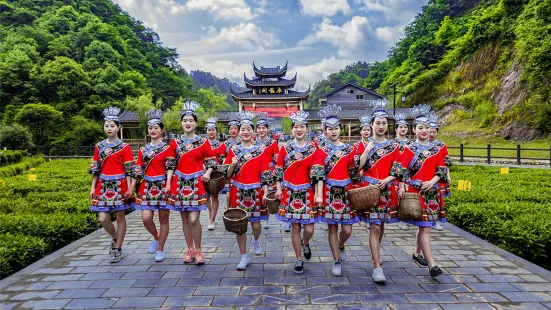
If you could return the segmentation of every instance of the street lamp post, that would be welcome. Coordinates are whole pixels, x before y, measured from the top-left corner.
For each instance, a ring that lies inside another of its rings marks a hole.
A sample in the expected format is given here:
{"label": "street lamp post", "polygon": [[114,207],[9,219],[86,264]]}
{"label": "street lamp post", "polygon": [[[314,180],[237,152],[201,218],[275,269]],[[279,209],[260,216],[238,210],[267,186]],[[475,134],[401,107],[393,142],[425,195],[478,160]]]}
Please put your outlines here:
{"label": "street lamp post", "polygon": [[393,110],[393,114],[396,115],[396,86],[398,83],[399,82],[395,82],[389,86],[393,87],[394,93],[393,98],[394,96]]}

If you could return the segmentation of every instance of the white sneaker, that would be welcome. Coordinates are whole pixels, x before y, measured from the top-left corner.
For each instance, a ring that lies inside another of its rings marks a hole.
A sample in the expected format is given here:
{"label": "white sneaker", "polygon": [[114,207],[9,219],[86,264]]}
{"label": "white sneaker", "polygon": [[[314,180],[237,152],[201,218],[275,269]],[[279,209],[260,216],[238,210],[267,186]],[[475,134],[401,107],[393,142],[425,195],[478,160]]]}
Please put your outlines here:
{"label": "white sneaker", "polygon": [[436,221],[435,229],[439,231],[442,231],[444,228],[441,223],[440,221]]}
{"label": "white sneaker", "polygon": [[112,257],[111,255],[110,263],[116,263],[122,260],[124,257],[121,249],[115,249],[113,252]]}
{"label": "white sneaker", "polygon": [[407,230],[408,224],[404,222],[399,222],[398,225],[401,230]]}
{"label": "white sneaker", "polygon": [[156,253],[157,250],[159,245],[159,241],[157,240],[153,240],[150,245],[149,248],[149,253],[153,254]]}
{"label": "white sneaker", "polygon": [[260,242],[257,240],[255,241],[253,241],[253,251],[255,255],[261,255],[261,252],[262,250]]}
{"label": "white sneaker", "polygon": [[241,260],[239,264],[237,266],[237,270],[245,270],[246,268],[250,263],[250,259],[248,255],[246,254],[245,254],[241,256]]}
{"label": "white sneaker", "polygon": [[332,274],[335,276],[341,276],[342,272],[342,265],[341,261],[336,261],[333,266],[332,269]]}
{"label": "white sneaker", "polygon": [[380,266],[379,268],[375,268],[373,271],[372,278],[373,279],[375,283],[382,284],[386,283],[386,278],[384,275],[383,270]]}
{"label": "white sneaker", "polygon": [[341,261],[346,261],[347,257],[347,255],[344,245],[341,249],[341,247],[339,247],[339,256]]}
{"label": "white sneaker", "polygon": [[264,222],[264,226],[263,224],[264,229],[269,229],[270,227],[269,221],[267,220],[265,221]]}
{"label": "white sneaker", "polygon": [[157,251],[155,257],[155,262],[160,262],[164,261],[165,255],[164,257],[164,252],[160,251]]}
{"label": "white sneaker", "polygon": [[286,224],[284,230],[286,232],[290,232],[291,230],[291,223],[289,222],[287,223]]}
{"label": "white sneaker", "polygon": [[215,222],[209,222],[208,226],[207,227],[209,231],[211,231],[215,229],[216,227],[216,226]]}

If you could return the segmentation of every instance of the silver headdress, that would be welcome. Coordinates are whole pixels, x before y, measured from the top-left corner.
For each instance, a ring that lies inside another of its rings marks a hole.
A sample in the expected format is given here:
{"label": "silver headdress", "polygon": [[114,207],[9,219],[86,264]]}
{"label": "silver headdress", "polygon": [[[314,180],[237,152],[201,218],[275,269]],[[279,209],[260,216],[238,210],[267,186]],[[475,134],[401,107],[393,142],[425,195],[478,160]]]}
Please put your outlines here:
{"label": "silver headdress", "polygon": [[240,124],[238,112],[234,112],[230,114],[229,118],[228,127],[233,126],[239,126]]}
{"label": "silver headdress", "polygon": [[437,126],[438,121],[438,117],[435,112],[431,112],[427,117],[430,128],[438,128],[438,124]]}
{"label": "silver headdress", "polygon": [[116,122],[120,121],[119,115],[120,109],[117,107],[108,107],[103,110],[104,118],[105,121],[116,121]]}
{"label": "silver headdress", "polygon": [[163,113],[161,110],[155,109],[151,109],[153,110],[148,110],[145,114],[148,120],[147,124],[149,125],[147,126],[152,126],[156,124],[162,123],[162,119]]}
{"label": "silver headdress", "polygon": [[325,119],[325,121],[324,125],[327,127],[333,128],[339,126],[340,124],[339,114],[341,110],[341,107],[336,105],[327,105],[327,106],[322,109],[322,110],[318,112],[318,115],[324,119]]}
{"label": "silver headdress", "polygon": [[180,112],[181,115],[193,115],[197,116],[195,112],[200,106],[200,104],[194,101],[186,100],[182,105],[182,109]]}
{"label": "silver headdress", "polygon": [[411,115],[414,119],[414,124],[427,124],[429,123],[428,116],[430,112],[431,107],[425,104],[419,104],[421,105],[414,106],[411,111]]}
{"label": "silver headdress", "polygon": [[266,112],[261,112],[256,115],[257,119],[257,126],[259,125],[263,125],[267,127],[269,126],[269,125],[273,120],[272,118],[268,117],[268,113]]}
{"label": "silver headdress", "polygon": [[238,112],[238,116],[240,120],[240,125],[249,125],[253,126],[253,122],[252,120],[254,119],[255,115],[253,112],[248,111]]}
{"label": "silver headdress", "polygon": [[395,114],[393,117],[396,122],[396,126],[403,125],[408,125],[407,119],[408,117],[406,113],[403,113],[402,112]]}
{"label": "silver headdress", "polygon": [[292,121],[293,124],[308,124],[307,117],[308,119],[309,114],[308,112],[302,111],[298,111],[290,115],[289,117]]}
{"label": "silver headdress", "polygon": [[207,118],[205,127],[208,129],[211,129],[216,128],[216,124],[218,120],[218,118],[216,117],[211,117]]}
{"label": "silver headdress", "polygon": [[371,117],[373,119],[376,117],[384,118],[388,118],[389,116],[386,111],[386,109],[389,103],[387,99],[382,100],[378,99],[380,100],[374,100],[371,102],[371,106],[374,110]]}
{"label": "silver headdress", "polygon": [[361,126],[362,127],[370,127],[371,123],[371,116],[370,116],[364,115],[366,116],[361,116],[359,120],[360,120]]}

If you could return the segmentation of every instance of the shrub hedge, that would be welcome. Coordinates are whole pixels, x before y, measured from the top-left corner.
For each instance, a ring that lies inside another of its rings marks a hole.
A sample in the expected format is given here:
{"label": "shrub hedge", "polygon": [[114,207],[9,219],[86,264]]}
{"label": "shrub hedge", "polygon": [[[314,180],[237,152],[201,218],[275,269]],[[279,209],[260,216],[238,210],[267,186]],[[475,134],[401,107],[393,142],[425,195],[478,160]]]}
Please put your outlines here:
{"label": "shrub hedge", "polygon": [[27,154],[27,152],[26,151],[18,150],[7,150],[5,151],[0,151],[0,166],[3,166],[20,162]]}
{"label": "shrub hedge", "polygon": [[29,169],[36,167],[44,162],[44,158],[24,158],[21,162],[1,167],[0,168],[0,178],[5,178],[15,176],[23,173]]}
{"label": "shrub hedge", "polygon": [[8,233],[0,234],[0,278],[4,278],[12,273],[29,265],[45,255],[47,246],[43,239],[39,237],[23,235],[15,235]]}

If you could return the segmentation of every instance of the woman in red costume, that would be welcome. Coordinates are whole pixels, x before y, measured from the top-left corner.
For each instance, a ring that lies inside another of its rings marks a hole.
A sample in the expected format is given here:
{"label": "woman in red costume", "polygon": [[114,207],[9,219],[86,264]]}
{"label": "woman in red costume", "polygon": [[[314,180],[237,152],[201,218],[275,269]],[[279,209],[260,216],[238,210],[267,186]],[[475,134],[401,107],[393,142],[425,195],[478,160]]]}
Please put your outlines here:
{"label": "woman in red costume", "polygon": [[[213,117],[209,117],[206,122],[206,132],[209,143],[216,157],[217,164],[222,164],[221,157],[225,155],[225,145],[216,139],[217,133],[217,129],[216,125],[219,118]],[[209,211],[209,220],[207,229],[211,231],[216,228],[216,218],[219,208],[219,194],[207,194],[207,208]]]}
{"label": "woman in red costume", "polygon": [[198,118],[194,111],[200,106],[196,101],[186,101],[183,105],[184,110],[180,111],[184,134],[179,138],[173,139],[170,143],[171,154],[169,159],[167,181],[167,191],[169,192],[168,203],[171,210],[180,211],[185,240],[188,247],[184,255],[184,263],[191,263],[194,259],[196,264],[204,264],[204,256],[201,248],[202,228],[199,219],[200,211],[205,210],[207,197],[203,182],[208,182],[211,173],[216,164],[216,158],[207,139],[195,134]]}
{"label": "woman in red costume", "polygon": [[[227,168],[227,175],[232,178],[232,184],[230,188],[230,208],[240,208],[244,210],[248,213],[253,233],[253,250],[255,255],[261,255],[261,246],[258,240],[262,229],[260,221],[268,219],[268,212],[264,204],[265,199],[268,192],[268,185],[271,181],[272,175],[269,165],[270,159],[266,156],[264,143],[253,144],[253,124],[252,120],[255,115],[250,112],[239,112],[240,120],[239,133],[241,140],[241,144],[232,146],[225,160],[224,164]],[[236,235],[237,242],[241,253],[241,260],[237,267],[238,270],[244,270],[250,263],[250,259],[246,251],[247,250],[246,241],[247,235]]]}
{"label": "woman in red costume", "polygon": [[373,209],[365,211],[360,214],[361,219],[370,224],[370,238],[369,240],[374,266],[372,277],[376,283],[385,283],[386,279],[381,265],[382,261],[381,256],[381,246],[385,223],[393,223],[398,222],[397,215],[398,200],[395,179],[401,177],[402,168],[400,162],[400,150],[399,145],[384,137],[388,129],[388,115],[386,112],[387,101],[378,100],[372,103],[374,110],[371,117],[371,124],[373,131],[373,135],[359,159],[359,169],[363,169],[363,186],[374,185],[378,186],[381,192],[379,205]]}
{"label": "woman in red costume", "polygon": [[[352,232],[352,225],[360,221],[357,213],[351,205],[347,193],[351,188],[350,172],[354,170],[354,147],[349,144],[340,141],[341,124],[338,115],[341,108],[335,105],[328,105],[321,112],[325,118],[325,130],[327,137],[324,142],[319,148],[319,153],[324,163],[325,179],[323,190],[321,194],[323,197],[323,206],[318,212],[321,220],[327,224],[328,228],[328,240],[334,260],[332,271],[332,275],[339,276],[342,274],[342,261],[346,260],[345,243],[349,238]],[[337,230],[340,223],[341,229],[340,234]]]}
{"label": "woman in red costume", "polygon": [[[395,129],[396,135],[393,141],[400,145],[400,153],[402,154],[406,146],[408,146],[412,142],[408,137],[407,139],[408,128],[407,115],[404,113],[398,113],[394,115],[395,123]],[[403,230],[407,229],[407,223],[400,221],[398,224],[399,228]]]}
{"label": "woman in red costume", "polygon": [[[110,107],[103,110],[104,118],[104,130],[107,135],[107,139],[103,140],[95,145],[93,158],[88,172],[93,175],[92,184],[90,194],[92,200],[90,209],[99,213],[99,220],[102,226],[105,230],[112,238],[110,249],[111,263],[119,262],[123,258],[122,247],[126,231],[126,225],[125,210],[133,206],[131,201],[133,189],[132,187],[134,174],[134,159],[130,146],[119,139],[117,135],[120,128],[120,121],[118,116],[120,109],[116,107]],[[111,212],[115,212],[117,226],[115,227],[111,221]]]}
{"label": "woman in red costume", "polygon": [[413,253],[413,259],[419,262],[425,261],[429,268],[429,272],[432,277],[436,277],[442,273],[442,270],[434,263],[430,241],[430,228],[436,225],[437,221],[445,222],[445,211],[441,193],[438,189],[438,182],[445,182],[447,177],[447,170],[444,154],[438,146],[429,142],[429,130],[430,132],[429,117],[430,107],[425,105],[414,106],[412,115],[414,118],[414,131],[416,135],[416,141],[406,147],[401,157],[402,165],[408,170],[404,177],[405,187],[401,184],[399,193],[400,197],[404,191],[412,193],[419,193],[420,206],[423,214],[422,220],[418,221],[414,220],[408,220],[407,223],[420,227],[416,239],[416,247],[422,251],[424,257],[419,253]]}
{"label": "woman in red costume", "polygon": [[[305,137],[308,131],[308,125],[307,121],[308,113],[303,111],[298,111],[290,116],[292,123],[292,132],[294,139],[280,149],[277,163],[274,172],[277,189],[275,197],[282,202],[276,216],[278,220],[292,224],[291,239],[297,260],[294,267],[294,272],[300,275],[303,271],[303,265],[301,247],[305,258],[309,260],[312,254],[309,244],[314,232],[314,224],[317,220],[318,215],[314,204],[321,206],[323,199],[321,194],[323,185],[324,173],[324,164],[313,142],[307,144]],[[301,238],[301,225],[305,229]],[[316,192],[312,186],[317,186]],[[315,196],[315,192],[320,194]]]}
{"label": "woman in red costume", "polygon": [[[162,111],[158,110],[150,110],[145,113],[148,120],[148,133],[151,138],[151,142],[140,148],[138,152],[138,158],[135,168],[135,173],[136,177],[143,180],[140,184],[137,194],[135,208],[142,211],[142,220],[146,229],[154,238],[149,248],[149,253],[155,253],[155,261],[160,262],[164,260],[164,248],[169,232],[169,210],[166,205],[166,166],[169,153],[170,155],[169,145],[162,140],[164,126],[162,122]],[[157,229],[153,219],[154,211],[159,211],[160,233]]]}

